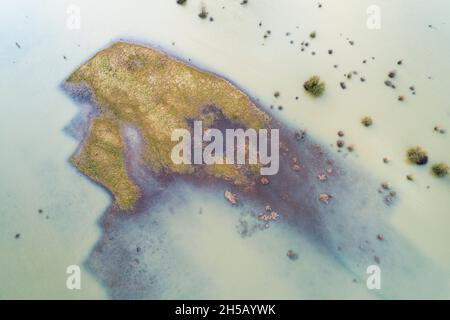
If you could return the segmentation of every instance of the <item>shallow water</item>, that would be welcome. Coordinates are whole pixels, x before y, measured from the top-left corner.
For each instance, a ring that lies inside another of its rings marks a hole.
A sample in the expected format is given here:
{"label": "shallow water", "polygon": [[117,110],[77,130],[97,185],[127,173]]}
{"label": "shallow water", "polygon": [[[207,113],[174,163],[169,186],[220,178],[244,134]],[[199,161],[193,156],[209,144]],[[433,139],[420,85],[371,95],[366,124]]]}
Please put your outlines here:
{"label": "shallow water", "polygon": [[[425,294],[431,297],[450,297],[450,256],[448,228],[450,224],[450,181],[434,179],[425,168],[410,167],[404,160],[405,149],[417,143],[427,149],[432,160],[450,162],[450,134],[440,135],[433,132],[433,127],[439,125],[450,131],[449,64],[445,62],[450,52],[449,4],[446,0],[420,1],[375,1],[381,7],[381,30],[369,30],[366,26],[366,10],[374,1],[347,0],[345,7],[339,1],[322,1],[323,8],[319,9],[314,1],[279,0],[276,6],[269,0],[253,1],[244,9],[238,1],[204,1],[215,21],[211,23],[196,18],[201,1],[190,0],[184,9],[169,1],[130,1],[120,4],[103,1],[76,1],[81,9],[81,30],[68,30],[66,9],[73,1],[3,1],[0,16],[0,69],[3,75],[0,81],[0,144],[3,148],[0,176],[0,284],[0,297],[105,298],[108,293],[89,272],[83,272],[82,291],[68,291],[65,286],[67,264],[77,264],[85,268],[85,262],[101,234],[96,223],[110,203],[109,195],[76,172],[67,160],[77,147],[77,141],[65,134],[63,128],[76,116],[79,107],[60,90],[60,84],[72,71],[89,57],[112,41],[122,38],[151,44],[204,68],[225,76],[236,83],[269,110],[270,105],[283,105],[283,111],[272,111],[279,119],[307,129],[308,134],[324,144],[335,144],[337,130],[345,130],[345,142],[354,144],[356,152],[347,156],[336,153],[337,157],[346,157],[346,163],[365,172],[375,181],[389,181],[398,193],[398,203],[390,209],[387,220],[392,233],[410,253],[418,253],[417,268],[399,280],[410,278],[417,286],[430,284],[424,292],[412,292],[405,280],[386,296],[410,297]],[[181,211],[174,206],[177,219],[166,219],[164,204],[154,219],[160,218],[161,229],[149,224],[153,239],[167,243],[163,248],[184,256],[182,261],[192,264],[192,274],[185,275],[176,268],[165,272],[166,285],[159,291],[159,297],[203,297],[213,294],[218,297],[253,297],[271,287],[271,297],[320,298],[375,297],[364,286],[365,269],[351,271],[303,237],[277,226],[242,241],[235,229],[236,216],[213,195],[202,200],[203,211],[212,213],[197,216],[199,197],[193,190],[186,192],[194,192]],[[301,85],[312,74],[319,74],[327,84],[326,95],[314,101],[304,94]],[[229,261],[242,261],[245,276],[254,264],[267,266],[243,283],[238,276],[232,282]],[[272,256],[285,256],[287,247],[294,243],[302,243],[300,259],[293,263],[287,259],[274,266]],[[356,70],[367,79],[363,84],[356,78],[347,82],[347,91],[338,87],[344,73]],[[398,71],[398,89],[394,91],[383,84],[387,73],[394,69]],[[152,254],[146,257],[162,272],[171,261]],[[213,250],[223,242],[230,242],[235,250],[224,256]],[[367,114],[374,118],[374,126],[368,129],[361,126],[358,119]],[[208,231],[212,225],[223,225],[213,239]],[[300,52],[300,43],[305,40],[311,42],[307,52]],[[404,179],[407,173],[413,173],[417,181],[412,183]],[[430,274],[429,266],[441,269],[443,274]],[[413,84],[418,94],[412,97],[407,88]],[[192,279],[204,285],[200,288],[189,285]],[[315,29],[318,38],[309,41],[308,36]],[[271,36],[264,42],[263,33],[270,28]],[[275,101],[272,94],[278,89],[282,96]],[[407,96],[404,103],[396,101],[399,94]],[[382,162],[384,155],[393,159],[388,165]],[[431,284],[438,280],[443,286],[434,289]],[[258,246],[259,242],[270,243],[270,248]],[[291,284],[292,276],[299,280],[299,284]],[[349,45],[347,38],[355,41],[354,47]],[[401,58],[404,62],[402,66],[395,65]],[[21,233],[20,239],[14,239],[15,233]],[[196,245],[202,250],[191,250]]]}

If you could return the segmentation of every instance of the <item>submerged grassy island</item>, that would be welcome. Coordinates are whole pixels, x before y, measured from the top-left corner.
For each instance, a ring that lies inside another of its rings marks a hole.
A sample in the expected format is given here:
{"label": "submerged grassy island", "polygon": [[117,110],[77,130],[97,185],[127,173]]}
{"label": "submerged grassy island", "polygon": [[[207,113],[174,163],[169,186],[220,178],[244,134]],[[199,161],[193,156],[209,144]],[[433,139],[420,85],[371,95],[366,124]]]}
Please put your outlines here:
{"label": "submerged grassy island", "polygon": [[[349,166],[329,148],[319,143],[303,128],[287,124],[269,116],[237,87],[221,77],[198,69],[152,48],[132,43],[118,42],[101,51],[79,67],[67,80],[64,87],[74,98],[91,106],[80,113],[84,118],[72,127],[81,144],[70,160],[82,172],[111,193],[114,200],[99,221],[103,231],[101,238],[88,259],[88,266],[106,286],[113,297],[143,297],[146,292],[158,297],[157,286],[146,276],[155,274],[159,280],[161,272],[154,268],[154,261],[175,257],[166,267],[184,255],[184,246],[180,254],[164,247],[165,243],[183,243],[177,230],[175,238],[166,238],[167,228],[197,233],[195,226],[203,224],[207,241],[198,241],[209,246],[217,235],[220,240],[213,247],[233,251],[239,244],[221,239],[222,229],[237,232],[239,237],[247,238],[256,233],[270,232],[273,225],[282,224],[303,235],[334,256],[353,262],[349,267],[389,262],[389,255],[378,242],[394,239],[393,234],[383,220],[384,215],[371,214],[387,211],[395,203],[396,193],[388,183],[382,185],[381,192],[377,190],[379,183],[356,166]],[[264,151],[258,150],[259,161],[255,164],[198,164],[193,151],[195,165],[183,162],[176,165],[171,156],[179,141],[172,141],[174,131],[181,129],[195,142],[195,131],[200,132],[211,127],[221,132],[237,128],[279,132],[279,168],[274,175],[261,175],[261,167],[267,168],[267,164],[260,158]],[[294,243],[285,243],[280,257],[294,264],[300,248]],[[322,93],[326,85],[314,76],[306,85],[307,92],[316,98]],[[338,144],[339,149],[355,150],[353,145],[344,140],[347,134],[340,130]],[[273,97],[277,99],[282,97],[281,91],[274,90]],[[232,225],[224,225],[222,218],[226,215]],[[204,261],[215,260],[208,252]],[[211,216],[216,214],[219,219],[208,222]],[[155,255],[155,260],[146,258]]]}
{"label": "submerged grassy island", "polygon": [[259,173],[259,165],[221,165],[203,166],[199,169],[189,165],[175,165],[170,158],[171,151],[176,142],[171,142],[171,134],[174,129],[182,128],[191,130],[193,121],[202,120],[205,127],[223,124],[230,124],[243,128],[259,129],[268,127],[270,117],[256,107],[249,97],[227,81],[213,74],[201,71],[152,48],[130,43],[119,42],[98,53],[80,67],[67,79],[66,84],[69,88],[87,87],[91,94],[91,99],[98,109],[96,113],[80,149],[71,159],[72,163],[83,173],[109,190],[113,195],[118,206],[123,209],[131,209],[141,194],[139,188],[127,173],[126,162],[126,145],[123,134],[123,126],[131,126],[138,131],[145,143],[140,155],[142,164],[156,174],[170,173],[187,174],[199,174],[226,180],[237,185],[251,185]]}

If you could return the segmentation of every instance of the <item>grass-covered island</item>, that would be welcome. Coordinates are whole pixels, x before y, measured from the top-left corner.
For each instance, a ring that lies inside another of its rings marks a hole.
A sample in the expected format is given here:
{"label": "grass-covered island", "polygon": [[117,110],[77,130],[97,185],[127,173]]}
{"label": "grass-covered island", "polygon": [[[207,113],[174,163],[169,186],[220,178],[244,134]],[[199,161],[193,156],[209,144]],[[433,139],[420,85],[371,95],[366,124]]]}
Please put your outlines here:
{"label": "grass-covered island", "polygon": [[77,69],[66,81],[66,86],[74,92],[74,88],[87,87],[91,94],[91,99],[99,110],[94,115],[88,131],[80,149],[71,159],[72,163],[83,173],[102,185],[112,193],[118,206],[123,209],[131,209],[140,195],[140,189],[127,172],[126,163],[126,145],[122,130],[125,125],[130,126],[138,130],[144,142],[144,146],[139,161],[156,174],[172,173],[185,174],[200,174],[225,180],[241,186],[251,185],[259,173],[255,165],[219,165],[203,166],[199,169],[189,165],[175,165],[170,158],[172,148],[177,143],[171,141],[171,134],[174,129],[183,128],[190,130],[193,120],[202,120],[205,127],[219,127],[225,123],[232,124],[238,127],[260,129],[268,126],[270,118],[256,107],[250,98],[229,82],[213,74],[201,71],[152,48],[130,43],[118,42],[101,51]]}

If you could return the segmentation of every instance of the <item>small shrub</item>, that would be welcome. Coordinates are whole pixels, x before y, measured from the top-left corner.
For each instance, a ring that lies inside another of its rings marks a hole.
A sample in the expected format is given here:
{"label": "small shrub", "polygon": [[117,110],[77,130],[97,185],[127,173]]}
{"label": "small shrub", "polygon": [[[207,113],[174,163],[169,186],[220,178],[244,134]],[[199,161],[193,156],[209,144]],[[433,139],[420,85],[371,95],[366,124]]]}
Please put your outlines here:
{"label": "small shrub", "polygon": [[361,119],[361,123],[366,127],[368,127],[372,125],[373,123],[373,121],[371,117],[367,116],[366,116]]}
{"label": "small shrub", "polygon": [[407,157],[410,162],[419,165],[425,165],[428,161],[428,157],[426,151],[421,148],[420,146],[416,146],[411,148],[407,150]]}
{"label": "small shrub", "polygon": [[202,19],[206,19],[208,15],[208,12],[207,12],[205,7],[202,7],[201,11],[198,16]]}
{"label": "small shrub", "polygon": [[432,168],[431,167],[433,174],[437,176],[438,177],[444,177],[448,175],[450,171],[450,167],[447,164],[443,163],[440,163],[433,165]]}
{"label": "small shrub", "polygon": [[325,83],[320,81],[320,77],[316,76],[311,76],[304,84],[304,88],[307,92],[316,97],[320,96],[324,93],[325,89]]}

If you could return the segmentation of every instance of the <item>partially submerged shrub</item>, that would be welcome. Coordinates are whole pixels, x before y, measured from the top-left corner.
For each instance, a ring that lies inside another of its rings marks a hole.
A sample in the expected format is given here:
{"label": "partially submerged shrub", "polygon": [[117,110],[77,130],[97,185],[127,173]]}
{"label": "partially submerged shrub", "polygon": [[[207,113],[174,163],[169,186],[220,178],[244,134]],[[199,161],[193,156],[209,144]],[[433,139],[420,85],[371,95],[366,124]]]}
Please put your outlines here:
{"label": "partially submerged shrub", "polygon": [[316,32],[314,31],[310,33],[310,38],[312,39],[316,38]]}
{"label": "partially submerged shrub", "polygon": [[366,116],[361,119],[361,123],[366,127],[368,127],[372,125],[373,123],[373,121],[371,117],[367,116]]}
{"label": "partially submerged shrub", "polygon": [[439,164],[434,164],[431,169],[433,173],[434,174],[438,177],[444,177],[448,175],[450,171],[450,167],[447,164],[443,163],[437,163]]}
{"label": "partially submerged shrub", "polygon": [[325,83],[320,81],[320,77],[316,76],[311,76],[304,84],[304,88],[307,92],[316,97],[318,97],[322,95],[325,90]]}
{"label": "partially submerged shrub", "polygon": [[407,150],[407,157],[410,162],[419,165],[425,165],[428,161],[428,157],[426,151],[421,148],[420,146],[416,146],[411,148]]}
{"label": "partially submerged shrub", "polygon": [[445,132],[445,129],[444,129],[439,126],[435,126],[434,129],[435,132],[439,132],[441,134],[445,134],[446,130]]}
{"label": "partially submerged shrub", "polygon": [[206,19],[208,15],[208,12],[207,12],[205,7],[203,6],[202,5],[201,11],[198,16],[202,19]]}

